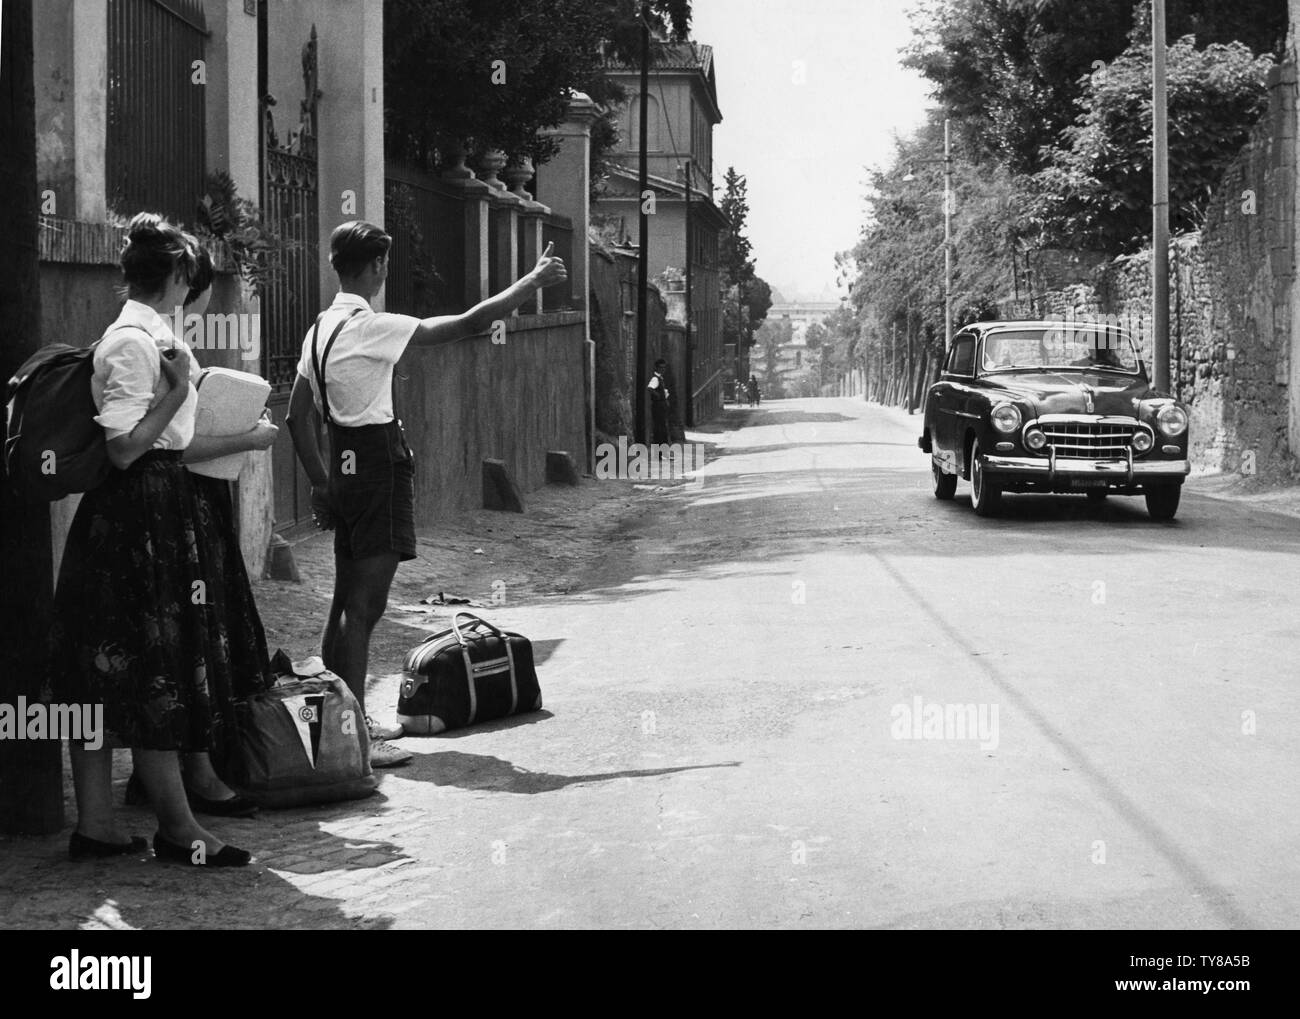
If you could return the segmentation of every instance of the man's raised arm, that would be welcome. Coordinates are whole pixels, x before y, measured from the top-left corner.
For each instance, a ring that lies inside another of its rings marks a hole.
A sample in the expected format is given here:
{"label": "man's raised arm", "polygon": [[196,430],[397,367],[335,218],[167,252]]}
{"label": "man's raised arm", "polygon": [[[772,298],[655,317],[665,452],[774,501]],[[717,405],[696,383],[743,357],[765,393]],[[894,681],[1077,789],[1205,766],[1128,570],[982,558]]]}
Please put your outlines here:
{"label": "man's raised arm", "polygon": [[487,331],[493,322],[505,318],[540,289],[567,281],[567,271],[561,258],[550,256],[554,243],[549,243],[532,271],[508,288],[459,315],[434,317],[422,320],[410,340],[411,346],[431,346],[452,342]]}

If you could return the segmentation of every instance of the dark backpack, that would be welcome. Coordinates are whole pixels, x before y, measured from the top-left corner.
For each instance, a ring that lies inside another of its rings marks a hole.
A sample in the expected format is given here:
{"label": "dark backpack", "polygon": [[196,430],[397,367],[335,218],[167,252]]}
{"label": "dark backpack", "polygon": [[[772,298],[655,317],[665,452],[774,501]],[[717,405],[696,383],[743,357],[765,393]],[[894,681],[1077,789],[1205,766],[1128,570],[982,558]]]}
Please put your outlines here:
{"label": "dark backpack", "polygon": [[79,349],[62,343],[43,346],[16,371],[6,390],[7,411],[4,450],[4,472],[15,493],[26,502],[52,501],[95,488],[107,479],[113,468],[109,459],[103,427],[94,420],[97,412],[91,389],[95,345]]}

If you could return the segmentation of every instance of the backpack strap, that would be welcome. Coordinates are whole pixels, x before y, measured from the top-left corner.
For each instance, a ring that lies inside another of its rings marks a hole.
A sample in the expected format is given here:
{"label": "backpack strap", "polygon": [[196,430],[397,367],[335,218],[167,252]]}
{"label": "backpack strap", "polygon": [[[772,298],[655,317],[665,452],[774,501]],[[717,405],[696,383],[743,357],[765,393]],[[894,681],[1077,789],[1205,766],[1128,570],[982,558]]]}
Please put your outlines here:
{"label": "backpack strap", "polygon": [[319,314],[314,327],[312,341],[313,365],[322,407],[322,417],[327,426],[333,424],[327,397],[324,369],[329,353],[343,328],[362,309],[354,308],[335,328],[327,341],[323,354],[321,353],[318,342],[319,328],[325,313]]}

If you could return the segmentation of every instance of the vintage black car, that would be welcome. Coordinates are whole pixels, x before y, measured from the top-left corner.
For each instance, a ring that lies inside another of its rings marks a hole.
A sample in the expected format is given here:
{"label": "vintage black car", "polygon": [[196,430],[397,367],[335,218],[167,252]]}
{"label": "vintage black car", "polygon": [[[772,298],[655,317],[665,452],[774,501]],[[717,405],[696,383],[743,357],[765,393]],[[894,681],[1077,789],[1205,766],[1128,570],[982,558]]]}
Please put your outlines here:
{"label": "vintage black car", "polygon": [[1189,472],[1187,411],[1176,400],[1153,389],[1130,336],[1121,327],[1103,322],[1004,321],[975,323],[955,334],[939,379],[927,392],[920,449],[931,454],[935,498],[952,499],[959,479],[970,480],[972,505],[979,516],[996,515],[1004,492],[1078,493],[1099,501],[1109,494],[1144,495],[1149,516],[1162,521],[1175,517],[1184,480]]}

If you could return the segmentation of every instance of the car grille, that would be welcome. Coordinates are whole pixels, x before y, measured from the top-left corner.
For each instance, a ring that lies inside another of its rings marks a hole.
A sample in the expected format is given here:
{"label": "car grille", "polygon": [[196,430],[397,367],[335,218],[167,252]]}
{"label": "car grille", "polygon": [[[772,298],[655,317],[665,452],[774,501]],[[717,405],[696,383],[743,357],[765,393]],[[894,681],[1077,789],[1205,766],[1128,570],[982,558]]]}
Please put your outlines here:
{"label": "car grille", "polygon": [[1137,424],[1089,422],[1052,422],[1040,424],[1049,444],[1060,458],[1107,459],[1125,459],[1137,428]]}

